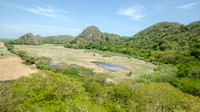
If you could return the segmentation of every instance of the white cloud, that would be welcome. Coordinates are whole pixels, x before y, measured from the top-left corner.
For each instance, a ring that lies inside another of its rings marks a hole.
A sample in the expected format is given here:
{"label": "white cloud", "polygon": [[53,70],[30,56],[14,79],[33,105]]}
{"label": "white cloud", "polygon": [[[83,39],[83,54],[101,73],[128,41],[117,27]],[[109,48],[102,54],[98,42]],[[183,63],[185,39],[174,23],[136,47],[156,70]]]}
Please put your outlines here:
{"label": "white cloud", "polygon": [[118,14],[128,16],[130,16],[132,20],[140,20],[144,17],[144,13],[143,15],[142,12],[144,9],[145,8],[141,5],[137,5],[127,8],[120,8],[120,11],[119,9]]}
{"label": "white cloud", "polygon": [[177,8],[184,9],[188,9],[192,8],[196,5],[200,4],[200,2],[192,2],[194,3],[190,3],[183,5],[175,7]]}
{"label": "white cloud", "polygon": [[47,6],[49,7],[42,7],[35,5],[34,7],[30,8],[20,8],[23,9],[32,13],[44,16],[58,18],[63,18],[63,14],[69,13],[66,11],[56,9],[49,5]]}
{"label": "white cloud", "polygon": [[54,7],[50,5],[43,5],[46,7],[42,7],[37,5],[33,5],[32,7],[28,7],[27,5],[27,7],[19,5],[9,3],[3,2],[3,4],[19,9],[24,10],[30,12],[34,14],[40,15],[48,17],[57,18],[64,20],[68,20],[65,18],[65,14],[68,14],[69,12],[65,10],[61,10]]}

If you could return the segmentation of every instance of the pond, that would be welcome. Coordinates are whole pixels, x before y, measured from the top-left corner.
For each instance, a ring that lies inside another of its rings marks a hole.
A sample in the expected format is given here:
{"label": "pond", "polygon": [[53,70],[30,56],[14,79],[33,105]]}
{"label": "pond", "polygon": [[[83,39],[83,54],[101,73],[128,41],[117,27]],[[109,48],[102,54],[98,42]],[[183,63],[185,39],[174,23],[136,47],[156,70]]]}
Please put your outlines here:
{"label": "pond", "polygon": [[103,70],[107,70],[111,72],[116,72],[116,69],[118,69],[131,70],[126,67],[121,65],[117,65],[109,64],[102,62],[91,62],[97,64],[99,67],[105,69]]}
{"label": "pond", "polygon": [[12,82],[10,80],[8,81],[0,81],[0,85],[1,84]]}

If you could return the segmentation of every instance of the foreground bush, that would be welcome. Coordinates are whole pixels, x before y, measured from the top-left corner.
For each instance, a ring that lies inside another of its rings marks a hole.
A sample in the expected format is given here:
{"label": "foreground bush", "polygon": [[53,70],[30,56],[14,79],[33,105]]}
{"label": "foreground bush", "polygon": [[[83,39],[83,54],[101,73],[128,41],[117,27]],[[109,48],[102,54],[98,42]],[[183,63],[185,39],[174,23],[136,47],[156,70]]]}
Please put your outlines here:
{"label": "foreground bush", "polygon": [[176,81],[170,83],[173,85],[178,88],[184,92],[197,96],[199,96],[200,98],[200,79],[186,78],[179,78],[181,79],[177,79]]}
{"label": "foreground bush", "polygon": [[75,81],[75,80],[63,75],[48,71],[42,71],[33,74],[29,77],[23,77],[19,78],[16,82],[8,84],[2,85],[1,84],[0,91],[0,110],[3,111],[105,111],[103,107],[96,105],[92,104],[89,100],[88,94],[79,82]]}
{"label": "foreground bush", "polygon": [[174,66],[167,64],[162,64],[164,65],[159,65],[156,69],[155,67],[155,72],[148,74],[141,75],[135,78],[135,82],[136,81],[139,83],[143,82],[142,83],[157,82],[164,82],[164,83],[168,82],[172,82],[176,80],[177,78],[176,79],[176,74],[177,68]]}
{"label": "foreground bush", "polygon": [[186,111],[199,112],[200,110],[200,106],[199,108],[200,103],[200,99],[197,97],[192,96],[187,94],[185,94],[169,84],[163,83],[149,83],[151,84],[146,84],[141,87],[135,91],[136,95],[137,103],[138,101],[137,110],[142,111],[146,111],[153,112],[157,111],[161,112],[166,111]]}

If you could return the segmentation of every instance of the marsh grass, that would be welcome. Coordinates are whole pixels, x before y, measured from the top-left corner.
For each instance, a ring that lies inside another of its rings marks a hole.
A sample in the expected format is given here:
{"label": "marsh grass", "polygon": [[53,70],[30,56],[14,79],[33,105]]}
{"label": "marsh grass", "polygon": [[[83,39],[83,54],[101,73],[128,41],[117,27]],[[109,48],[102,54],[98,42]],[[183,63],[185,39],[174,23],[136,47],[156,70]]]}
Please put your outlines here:
{"label": "marsh grass", "polygon": [[[127,78],[126,74],[130,72],[131,71],[132,72],[131,77],[127,77],[129,78],[133,78],[139,75],[144,74],[148,74],[153,72],[153,70],[157,66],[148,62],[131,57],[125,56],[126,55],[116,53],[100,51],[96,50],[90,50],[74,49],[64,48],[63,46],[53,45],[41,45],[37,46],[31,45],[16,45],[14,46],[20,50],[25,50],[30,56],[39,57],[44,56],[52,58],[53,62],[59,63],[62,62],[69,64],[74,64],[85,67],[86,68],[92,69],[94,72],[99,73],[108,74],[112,80],[117,81],[118,81],[123,78]],[[121,69],[117,69],[116,72],[110,72],[99,67],[99,66],[94,63],[91,62],[95,61],[107,63],[111,64],[124,66],[131,70],[127,70]]]}

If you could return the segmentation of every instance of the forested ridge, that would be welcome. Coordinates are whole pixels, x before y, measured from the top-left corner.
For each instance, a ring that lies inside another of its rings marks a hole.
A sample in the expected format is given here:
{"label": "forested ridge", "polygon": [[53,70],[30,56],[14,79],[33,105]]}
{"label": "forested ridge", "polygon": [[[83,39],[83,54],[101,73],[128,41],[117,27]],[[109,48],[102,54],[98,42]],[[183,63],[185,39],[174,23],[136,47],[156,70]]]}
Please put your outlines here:
{"label": "forested ridge", "polygon": [[24,35],[15,40],[11,41],[8,42],[11,44],[26,45],[34,45],[49,44],[64,44],[71,39],[75,38],[74,37],[69,35],[64,35],[52,36],[42,37],[39,35],[36,36],[31,33],[28,33]]}
{"label": "forested ridge", "polygon": [[[151,62],[157,65],[153,73],[145,74],[132,78],[129,77],[122,80],[118,83],[106,82],[106,74],[96,73],[89,69],[76,65],[68,65],[65,63],[58,63],[51,66],[52,59],[48,57],[35,57],[31,56],[25,51],[17,49],[13,44],[28,44],[38,45],[39,39],[37,42],[33,37],[30,41],[22,39],[20,42],[16,40],[4,43],[5,45],[10,52],[16,54],[27,63],[34,64],[40,71],[37,73],[32,74],[28,77],[22,77],[10,83],[0,85],[0,111],[7,111],[69,111],[78,112],[76,111],[105,112],[154,112],[156,111],[161,112],[166,111],[183,112],[187,111],[196,112],[200,112],[200,81],[199,77],[200,71],[200,20],[187,25],[183,25],[178,23],[166,22],[157,23],[130,37],[122,37],[118,35],[109,33],[102,33],[97,27],[93,26],[88,27],[76,37],[65,42],[65,47],[80,49],[95,49],[110,52],[110,57],[114,53],[124,54],[128,57],[134,57]],[[52,40],[45,43],[52,44]]]}
{"label": "forested ridge", "polygon": [[[200,68],[200,61],[199,63],[200,57],[200,20],[187,25],[183,25],[178,23],[164,22],[158,23],[147,28],[131,37],[121,37],[114,34],[101,33],[101,39],[99,35],[98,41],[93,41],[89,39],[78,36],[73,40],[69,41],[64,47],[87,49],[97,49],[99,50],[115,52],[127,54],[132,56],[136,56],[144,58],[149,61],[154,62],[159,62],[167,64],[172,64],[176,65],[179,69],[178,76],[183,77],[188,77],[199,78],[199,70],[196,68]],[[85,34],[85,30],[79,35]],[[92,30],[86,28],[86,30],[90,30],[92,33]],[[78,41],[81,40],[81,43]],[[84,36],[87,37],[89,36]]]}

